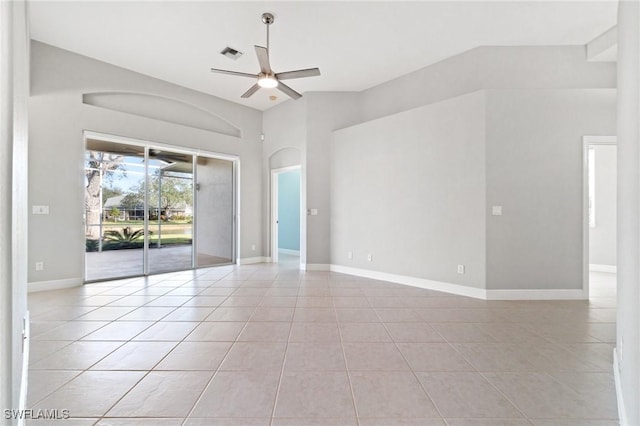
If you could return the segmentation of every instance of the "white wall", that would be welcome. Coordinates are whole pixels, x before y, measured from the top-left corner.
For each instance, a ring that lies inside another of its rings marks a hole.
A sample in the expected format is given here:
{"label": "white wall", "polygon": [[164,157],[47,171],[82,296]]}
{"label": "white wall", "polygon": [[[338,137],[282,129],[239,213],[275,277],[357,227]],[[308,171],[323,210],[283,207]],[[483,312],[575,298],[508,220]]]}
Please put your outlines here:
{"label": "white wall", "polygon": [[617,330],[616,351],[618,396],[621,425],[640,425],[640,340],[640,260],[640,85],[640,4],[636,1],[620,1],[618,13],[618,116],[617,131],[618,200],[617,277],[618,281],[617,300]]}
{"label": "white wall", "polygon": [[[354,126],[334,132],[331,156],[331,264],[378,271],[480,288],[485,288],[485,97],[481,91]],[[457,274],[457,264],[465,265],[465,274]],[[353,259],[348,259],[348,251],[353,252]],[[372,254],[372,262],[367,261],[367,254]]]}
{"label": "white wall", "polygon": [[583,260],[582,197],[583,186],[582,137],[586,135],[615,135],[615,91],[610,89],[558,89],[538,90],[525,89],[521,90],[487,90],[487,206],[503,205],[503,216],[487,216],[487,289],[571,289],[578,290],[582,288]]}
{"label": "white wall", "polygon": [[[3,210],[0,219],[0,267],[0,341],[0,406],[4,409],[26,408],[21,399],[21,389],[26,390],[26,377],[21,376],[28,352],[29,340],[22,342],[23,319],[27,313],[27,244],[25,238],[28,232],[26,217],[28,213],[26,199],[28,160],[27,154],[28,140],[28,114],[27,105],[29,94],[29,36],[27,19],[27,6],[24,1],[0,2],[0,206]],[[13,420],[5,419],[5,424],[18,424]]]}
{"label": "white wall", "polygon": [[617,149],[615,145],[593,145],[595,160],[594,174],[595,182],[594,188],[595,192],[595,227],[589,229],[589,263],[595,265],[616,266],[616,234],[617,230],[616,211]]}
{"label": "white wall", "polygon": [[[44,262],[45,270],[37,273],[30,268],[29,282],[47,281],[80,282],[83,273],[84,237],[82,224],[83,204],[83,130],[88,130],[179,146],[239,156],[241,165],[240,257],[252,257],[251,245],[261,246],[262,230],[261,215],[256,213],[262,211],[261,186],[262,152],[260,139],[261,127],[261,112],[146,76],[34,41],[32,47],[32,96],[30,100],[31,123],[29,204],[50,205],[50,215],[30,216],[29,253],[29,264],[39,261]],[[83,104],[83,94],[94,92],[130,92],[157,96],[191,105],[223,119],[242,132],[240,138],[145,117]]]}

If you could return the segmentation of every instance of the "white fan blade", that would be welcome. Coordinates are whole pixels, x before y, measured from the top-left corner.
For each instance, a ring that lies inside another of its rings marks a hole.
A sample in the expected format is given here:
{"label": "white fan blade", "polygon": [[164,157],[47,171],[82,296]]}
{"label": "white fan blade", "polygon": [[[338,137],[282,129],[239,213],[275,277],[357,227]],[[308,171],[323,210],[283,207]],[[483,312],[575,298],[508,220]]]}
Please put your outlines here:
{"label": "white fan blade", "polygon": [[241,98],[248,98],[254,94],[254,93],[260,89],[260,86],[256,83],[250,88],[242,95],[241,94]]}
{"label": "white fan blade", "polygon": [[302,95],[280,81],[276,89],[278,89],[289,96],[294,99],[298,99],[303,96]]}
{"label": "white fan blade", "polygon": [[211,68],[211,72],[218,73],[226,74],[245,77],[257,78],[259,76],[256,74],[252,74],[221,69]]}
{"label": "white fan blade", "polygon": [[260,67],[262,73],[267,74],[272,74],[272,72],[269,61],[268,50],[264,47],[254,45]]}
{"label": "white fan blade", "polygon": [[319,68],[309,68],[311,69],[306,69],[291,71],[284,72],[275,74],[278,80],[292,79],[299,78],[316,76],[320,76],[320,72]]}

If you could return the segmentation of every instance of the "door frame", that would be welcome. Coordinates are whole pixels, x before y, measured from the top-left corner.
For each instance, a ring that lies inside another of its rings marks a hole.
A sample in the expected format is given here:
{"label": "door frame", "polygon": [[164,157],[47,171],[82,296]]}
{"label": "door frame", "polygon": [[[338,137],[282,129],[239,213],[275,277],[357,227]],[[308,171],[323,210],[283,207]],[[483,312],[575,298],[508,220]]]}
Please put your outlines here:
{"label": "door frame", "polygon": [[[240,181],[239,177],[240,171],[240,156],[168,144],[92,131],[84,129],[82,151],[83,171],[87,139],[92,139],[130,145],[143,148],[145,153],[145,187],[148,187],[148,154],[150,149],[157,149],[194,156],[194,172],[193,176],[194,182],[193,188],[194,196],[194,217],[192,231],[193,238],[192,247],[192,266],[189,270],[198,269],[195,260],[197,245],[196,237],[198,220],[195,216],[196,202],[196,181],[197,177],[196,166],[197,156],[224,160],[232,162],[232,221],[232,245],[231,250],[232,258],[231,262],[214,266],[224,266],[238,262],[240,250],[240,220],[239,216],[240,208]],[[137,275],[100,279],[87,281],[86,274],[85,240],[82,241],[82,260],[83,282],[85,284],[107,280],[128,278],[140,276],[147,276],[155,274],[149,272],[148,257],[148,214],[148,208],[146,208],[144,223],[145,232],[143,250],[143,275]],[[145,208],[148,207],[148,192],[145,190]],[[82,199],[84,205],[84,185],[82,185]],[[83,230],[86,222],[82,220]],[[171,271],[157,272],[166,273]]]}
{"label": "door frame", "polygon": [[583,293],[583,298],[589,300],[589,236],[590,232],[589,223],[589,189],[588,160],[589,148],[592,146],[602,145],[617,146],[617,136],[583,136],[583,147],[582,151],[583,161],[583,183],[582,206],[583,248],[583,278],[582,276],[583,285],[582,289]]}
{"label": "door frame", "polygon": [[[270,232],[271,236],[271,246],[270,244],[271,260],[272,263],[278,263],[278,199],[279,195],[278,186],[278,175],[281,173],[296,170],[300,170],[300,212],[302,212],[302,174],[301,165],[296,165],[272,169],[271,170],[271,176],[270,180],[271,192]],[[303,223],[301,217],[300,224],[300,239],[301,241]],[[302,244],[300,244],[300,251],[302,254]]]}

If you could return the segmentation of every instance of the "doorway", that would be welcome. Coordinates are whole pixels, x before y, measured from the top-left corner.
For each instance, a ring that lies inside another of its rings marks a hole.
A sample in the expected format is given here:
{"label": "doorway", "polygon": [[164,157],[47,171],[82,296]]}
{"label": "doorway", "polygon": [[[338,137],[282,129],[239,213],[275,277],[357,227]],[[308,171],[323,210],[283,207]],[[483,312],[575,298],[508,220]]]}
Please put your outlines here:
{"label": "doorway", "polygon": [[615,298],[617,265],[616,255],[617,217],[617,154],[616,137],[584,137],[584,164],[585,168],[584,185],[584,231],[585,251],[584,255],[585,269],[585,282],[584,289],[586,298],[597,295],[611,298]]}
{"label": "doorway", "polygon": [[218,157],[214,154],[195,152],[183,149],[87,132],[85,136],[85,226],[85,282],[95,281],[193,269],[202,267],[235,263],[236,179],[237,160]]}
{"label": "doorway", "polygon": [[271,176],[272,198],[272,233],[272,244],[271,248],[272,262],[277,263],[287,263],[296,266],[300,265],[301,235],[301,166],[292,166],[272,170]]}

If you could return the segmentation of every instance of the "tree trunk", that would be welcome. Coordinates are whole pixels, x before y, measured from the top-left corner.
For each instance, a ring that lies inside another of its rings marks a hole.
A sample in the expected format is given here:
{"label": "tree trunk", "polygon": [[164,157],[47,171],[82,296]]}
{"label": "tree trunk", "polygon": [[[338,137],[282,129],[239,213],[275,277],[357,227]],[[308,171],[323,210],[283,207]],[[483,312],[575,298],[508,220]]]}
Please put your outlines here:
{"label": "tree trunk", "polygon": [[87,238],[96,239],[100,239],[100,226],[95,226],[100,224],[101,199],[100,194],[101,185],[100,172],[95,170],[88,170],[87,173],[88,183],[85,189],[85,199],[86,219],[85,223],[86,229],[86,234]]}

